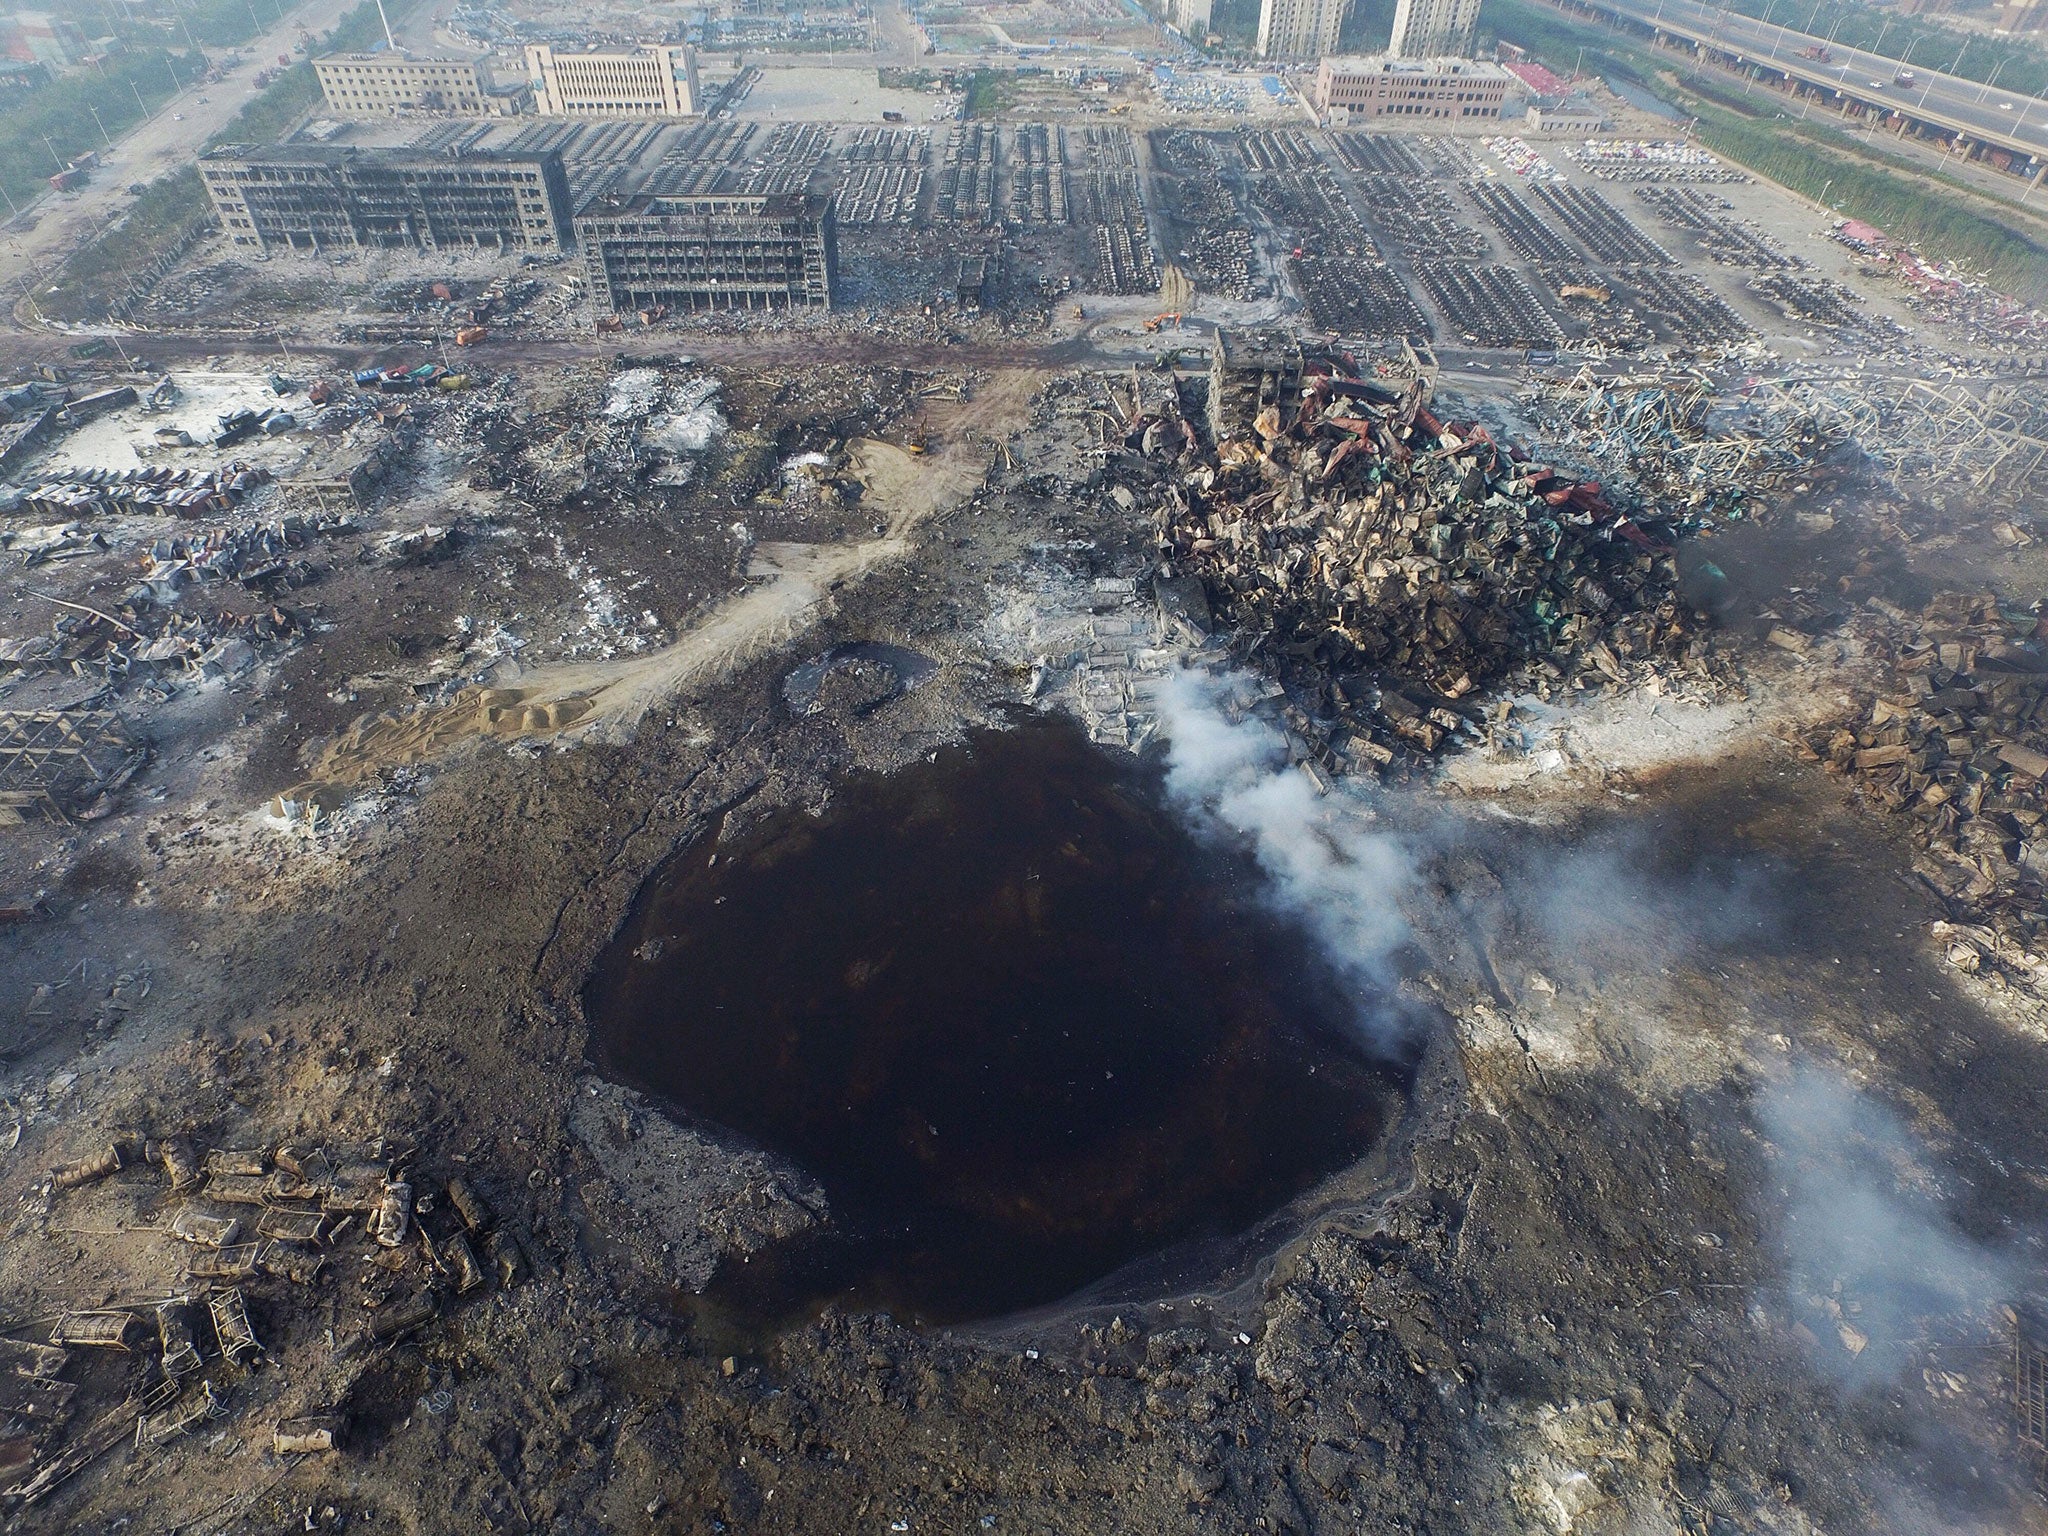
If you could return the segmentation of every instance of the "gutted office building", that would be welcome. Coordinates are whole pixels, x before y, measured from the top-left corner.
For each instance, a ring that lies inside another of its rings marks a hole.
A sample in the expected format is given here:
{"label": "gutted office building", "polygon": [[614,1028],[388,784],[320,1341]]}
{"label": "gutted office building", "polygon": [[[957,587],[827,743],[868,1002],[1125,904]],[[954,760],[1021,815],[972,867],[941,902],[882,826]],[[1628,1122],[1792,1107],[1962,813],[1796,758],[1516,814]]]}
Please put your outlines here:
{"label": "gutted office building", "polygon": [[687,196],[647,195],[593,205],[574,220],[575,236],[587,265],[592,293],[608,296],[613,309],[628,310],[663,305],[679,310],[831,307],[836,256],[833,214],[829,198],[795,193]]}
{"label": "gutted office building", "polygon": [[470,249],[547,252],[564,250],[570,239],[568,187],[559,156],[477,152],[456,156],[405,149],[379,149],[315,144],[256,149],[229,147],[207,153],[198,164],[225,233],[235,245],[262,251],[355,248]]}

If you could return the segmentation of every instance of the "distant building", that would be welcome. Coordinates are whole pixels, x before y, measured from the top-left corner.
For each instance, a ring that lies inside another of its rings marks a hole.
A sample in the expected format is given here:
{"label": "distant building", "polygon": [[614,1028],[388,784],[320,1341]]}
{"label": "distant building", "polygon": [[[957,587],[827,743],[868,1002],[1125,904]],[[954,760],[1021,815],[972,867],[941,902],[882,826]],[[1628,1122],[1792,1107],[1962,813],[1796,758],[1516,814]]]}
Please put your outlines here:
{"label": "distant building", "polygon": [[0,55],[25,63],[40,64],[53,71],[65,69],[85,62],[90,52],[89,42],[78,27],[64,18],[40,12],[20,11],[0,18]]}
{"label": "distant building", "polygon": [[0,103],[4,103],[11,95],[24,94],[49,82],[53,75],[45,65],[35,62],[0,55]]}
{"label": "distant building", "polygon": [[315,252],[331,248],[471,249],[540,252],[561,251],[570,241],[568,186],[559,156],[477,152],[453,157],[403,149],[373,149],[317,144],[258,150],[223,148],[202,156],[198,166],[225,233],[237,247]]}
{"label": "distant building", "polygon": [[1168,0],[1168,19],[1171,25],[1186,37],[1199,43],[1207,37],[1212,27],[1212,0]]}
{"label": "distant building", "polygon": [[1597,107],[1582,99],[1572,99],[1545,105],[1533,105],[1525,116],[1529,131],[1547,135],[1591,136],[1605,131],[1613,125]]}
{"label": "distant building", "polygon": [[1512,76],[1498,64],[1451,58],[1405,59],[1374,55],[1324,59],[1318,72],[1313,98],[1319,111],[1342,121],[1384,118],[1461,121],[1498,120]]}
{"label": "distant building", "polygon": [[1257,39],[1258,51],[1261,57],[1280,59],[1316,59],[1334,51],[1344,21],[1350,9],[1350,0],[1262,0]]}
{"label": "distant building", "polygon": [[699,115],[702,109],[695,48],[685,45],[654,44],[623,52],[560,53],[546,45],[527,46],[525,56],[537,114],[545,116],[583,118],[689,117]]}
{"label": "distant building", "polygon": [[1480,0],[1397,0],[1394,23],[1387,53],[1393,57],[1406,59],[1467,58],[1472,53]]}
{"label": "distant building", "polygon": [[836,269],[836,234],[830,198],[797,193],[687,196],[644,195],[588,208],[574,220],[575,237],[587,265],[589,288],[620,311],[666,306],[674,310],[830,308]]}
{"label": "distant building", "polygon": [[2048,0],[2008,0],[1998,10],[1994,23],[1997,31],[2015,35],[2033,34],[2048,31]]}
{"label": "distant building", "polygon": [[493,100],[484,82],[480,66],[474,61],[443,59],[414,59],[398,53],[332,55],[312,61],[329,110],[340,116],[362,117],[424,112],[482,115],[493,110]]}

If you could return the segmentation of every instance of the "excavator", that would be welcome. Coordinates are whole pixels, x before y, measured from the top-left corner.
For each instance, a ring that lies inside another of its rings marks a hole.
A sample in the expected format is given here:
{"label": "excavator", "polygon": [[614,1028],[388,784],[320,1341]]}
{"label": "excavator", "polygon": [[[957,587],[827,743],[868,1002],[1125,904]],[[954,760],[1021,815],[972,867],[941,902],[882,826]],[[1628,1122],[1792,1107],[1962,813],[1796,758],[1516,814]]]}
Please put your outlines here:
{"label": "excavator", "polygon": [[1155,334],[1169,321],[1178,329],[1183,318],[1183,312],[1170,311],[1158,314],[1143,323],[1143,331],[1148,334]]}

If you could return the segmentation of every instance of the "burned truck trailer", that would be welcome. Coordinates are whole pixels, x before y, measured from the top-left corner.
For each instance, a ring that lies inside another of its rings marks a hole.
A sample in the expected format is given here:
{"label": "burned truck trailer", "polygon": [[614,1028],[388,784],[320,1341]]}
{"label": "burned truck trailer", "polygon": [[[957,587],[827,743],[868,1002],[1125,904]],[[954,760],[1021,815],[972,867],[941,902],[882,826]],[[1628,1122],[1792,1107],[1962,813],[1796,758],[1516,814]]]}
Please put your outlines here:
{"label": "burned truck trailer", "polygon": [[836,276],[835,222],[828,197],[781,193],[741,195],[644,195],[594,204],[574,219],[575,237],[587,265],[590,289],[620,311],[666,306],[675,310],[830,308]]}

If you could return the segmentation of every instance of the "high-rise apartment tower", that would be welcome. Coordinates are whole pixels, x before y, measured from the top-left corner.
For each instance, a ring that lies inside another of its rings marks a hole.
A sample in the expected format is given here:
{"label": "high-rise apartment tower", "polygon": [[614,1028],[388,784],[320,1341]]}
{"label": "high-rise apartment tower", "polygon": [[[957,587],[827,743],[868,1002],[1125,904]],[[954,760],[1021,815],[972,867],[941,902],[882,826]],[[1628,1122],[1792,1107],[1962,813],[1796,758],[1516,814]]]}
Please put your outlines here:
{"label": "high-rise apartment tower", "polygon": [[1480,0],[1398,0],[1387,56],[1399,59],[1470,58],[1472,52]]}
{"label": "high-rise apartment tower", "polygon": [[1350,0],[1262,0],[1258,33],[1258,53],[1263,57],[1279,59],[1316,59],[1336,51],[1339,33],[1350,8]]}

